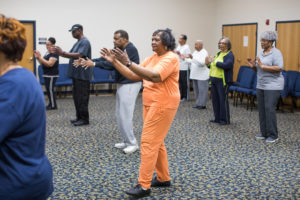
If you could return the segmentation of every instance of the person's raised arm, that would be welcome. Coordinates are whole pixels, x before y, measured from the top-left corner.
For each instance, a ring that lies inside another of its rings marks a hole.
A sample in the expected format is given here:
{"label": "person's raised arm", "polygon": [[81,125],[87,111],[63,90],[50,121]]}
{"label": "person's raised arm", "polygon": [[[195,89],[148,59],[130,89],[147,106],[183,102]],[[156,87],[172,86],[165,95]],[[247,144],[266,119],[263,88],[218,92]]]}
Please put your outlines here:
{"label": "person's raised arm", "polygon": [[113,51],[106,49],[108,48],[104,48],[100,50],[100,53],[103,58],[114,65],[115,69],[119,71],[122,75],[129,79],[135,81],[139,81],[143,79],[140,77],[129,69],[129,68],[124,65],[119,61],[117,60],[115,56],[112,52]]}
{"label": "person's raised arm", "polygon": [[52,47],[52,51],[58,55],[66,58],[81,58],[83,55],[80,53],[76,52],[72,53],[64,51],[58,46],[54,46],[56,47]]}
{"label": "person's raised arm", "polygon": [[48,67],[53,67],[55,63],[57,60],[55,57],[50,57],[48,61],[44,59],[41,55],[39,51],[35,50],[34,49],[34,53],[33,51],[35,57],[40,64],[45,66]]}
{"label": "person's raised arm", "polygon": [[278,66],[277,65],[271,66],[263,65],[261,62],[260,58],[259,57],[255,58],[257,59],[257,63],[258,67],[259,67],[263,70],[268,72],[275,73],[281,72],[282,69]]}
{"label": "person's raised arm", "polygon": [[124,52],[121,50],[117,48],[118,49],[113,49],[112,51],[117,59],[124,65],[122,66],[126,66],[133,72],[143,79],[154,82],[160,82],[162,81],[159,73],[156,71],[152,69],[149,69],[142,67],[135,63],[130,61],[127,54],[126,49]]}

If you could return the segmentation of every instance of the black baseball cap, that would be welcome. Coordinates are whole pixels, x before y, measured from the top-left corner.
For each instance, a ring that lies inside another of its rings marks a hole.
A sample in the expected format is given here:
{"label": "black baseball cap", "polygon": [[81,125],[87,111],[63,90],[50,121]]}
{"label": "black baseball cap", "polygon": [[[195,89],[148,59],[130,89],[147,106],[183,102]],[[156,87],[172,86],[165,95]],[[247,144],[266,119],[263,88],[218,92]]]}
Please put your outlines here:
{"label": "black baseball cap", "polygon": [[74,24],[76,25],[73,25],[71,29],[68,31],[70,32],[74,31],[78,29],[84,30],[83,29],[82,25],[78,24]]}

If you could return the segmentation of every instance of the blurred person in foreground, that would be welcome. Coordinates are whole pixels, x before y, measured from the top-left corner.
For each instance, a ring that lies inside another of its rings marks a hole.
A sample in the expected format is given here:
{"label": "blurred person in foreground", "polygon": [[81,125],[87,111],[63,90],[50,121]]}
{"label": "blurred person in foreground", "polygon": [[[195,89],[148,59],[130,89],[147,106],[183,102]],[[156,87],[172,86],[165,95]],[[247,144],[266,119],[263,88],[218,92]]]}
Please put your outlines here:
{"label": "blurred person in foreground", "polygon": [[41,87],[33,73],[17,64],[21,59],[26,46],[25,28],[17,19],[8,18],[0,14],[0,120],[0,199],[7,200],[43,200],[48,198],[53,191],[52,174],[52,168],[48,159],[45,153],[46,131],[46,112],[43,92]]}
{"label": "blurred person in foreground", "polygon": [[[151,187],[167,187],[171,185],[166,148],[164,144],[164,140],[175,116],[180,102],[180,95],[178,82],[180,66],[178,57],[173,51],[175,47],[175,40],[170,29],[158,30],[153,33],[152,38],[152,50],[156,53],[146,58],[139,66],[128,58],[126,51],[124,52],[119,49],[109,50],[105,48],[101,50],[101,55],[107,60],[112,63],[119,72],[129,79],[138,81],[143,79],[143,128],[141,138],[141,162],[139,174],[138,184],[127,191],[126,193],[137,198],[148,196],[151,192]],[[152,178],[155,169],[157,176]]]}
{"label": "blurred person in foreground", "polygon": [[261,133],[254,138],[264,140],[268,143],[275,143],[278,139],[278,134],[276,114],[276,107],[278,100],[280,96],[280,92],[284,86],[284,79],[282,74],[283,64],[283,57],[281,53],[277,48],[273,47],[274,42],[278,39],[277,33],[274,31],[266,31],[261,33],[260,40],[263,51],[258,55],[255,60],[248,58],[248,63],[253,70],[257,72],[257,87],[256,89],[257,93],[258,107],[259,113],[260,131]]}

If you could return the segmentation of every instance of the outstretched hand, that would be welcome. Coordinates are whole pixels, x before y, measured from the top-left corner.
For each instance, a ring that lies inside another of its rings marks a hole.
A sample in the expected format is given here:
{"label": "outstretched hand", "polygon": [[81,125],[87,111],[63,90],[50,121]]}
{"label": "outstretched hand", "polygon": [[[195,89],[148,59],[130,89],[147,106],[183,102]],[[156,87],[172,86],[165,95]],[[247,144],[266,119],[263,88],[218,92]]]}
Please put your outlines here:
{"label": "outstretched hand", "polygon": [[247,61],[248,63],[251,68],[255,67],[255,60],[250,59],[252,58],[247,58]]}
{"label": "outstretched hand", "polygon": [[39,59],[41,56],[40,52],[38,50],[34,50],[33,53],[35,58]]}
{"label": "outstretched hand", "polygon": [[106,48],[102,48],[100,51],[101,56],[106,60],[111,63],[114,63],[112,62],[116,61],[116,57],[115,56],[112,52],[113,51]]}
{"label": "outstretched hand", "polygon": [[121,49],[117,48],[116,49],[112,49],[112,51],[114,55],[121,63],[125,65],[129,63],[130,61],[130,60],[126,51],[126,50],[125,48],[124,53]]}
{"label": "outstretched hand", "polygon": [[82,58],[80,58],[73,61],[73,66],[77,68],[78,67],[82,64],[80,63],[85,59]]}

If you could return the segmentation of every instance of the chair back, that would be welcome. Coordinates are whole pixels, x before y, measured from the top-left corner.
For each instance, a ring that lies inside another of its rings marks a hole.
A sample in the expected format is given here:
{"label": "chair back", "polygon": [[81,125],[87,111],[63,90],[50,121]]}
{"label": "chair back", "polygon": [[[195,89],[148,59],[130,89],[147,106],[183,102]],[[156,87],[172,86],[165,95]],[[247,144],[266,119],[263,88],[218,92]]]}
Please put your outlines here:
{"label": "chair back", "polygon": [[251,89],[252,87],[253,81],[256,74],[250,67],[245,67],[243,70],[243,71],[241,75],[240,82],[239,86],[243,88],[246,88]]}

